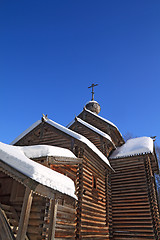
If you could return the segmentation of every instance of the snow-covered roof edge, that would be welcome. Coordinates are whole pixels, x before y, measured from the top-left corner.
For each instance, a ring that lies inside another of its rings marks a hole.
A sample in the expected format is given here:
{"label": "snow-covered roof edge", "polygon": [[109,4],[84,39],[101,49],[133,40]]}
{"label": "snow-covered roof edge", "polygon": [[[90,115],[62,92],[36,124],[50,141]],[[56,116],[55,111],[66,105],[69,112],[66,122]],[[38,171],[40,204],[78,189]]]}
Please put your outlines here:
{"label": "snow-covered roof edge", "polygon": [[73,180],[66,176],[51,169],[36,162],[27,157],[24,150],[25,148],[26,147],[8,145],[0,142],[0,160],[14,169],[15,169],[24,175],[41,184],[54,190],[59,192],[70,196],[76,199],[78,198],[75,195],[75,186]]}
{"label": "snow-covered roof edge", "polygon": [[109,161],[101,151],[90,141],[85,137],[81,135],[80,134],[73,131],[57,123],[52,120],[49,119],[45,121],[47,122],[47,123],[62,131],[67,134],[80,141],[87,145],[91,150],[95,153],[114,171],[109,162]]}
{"label": "snow-covered roof edge", "polygon": [[81,119],[77,117],[76,116],[75,120],[71,121],[73,122],[69,124],[69,127],[74,123],[77,121],[81,123],[83,125],[95,132],[108,140],[114,145],[114,143],[112,141],[111,137],[107,134],[97,128]]}
{"label": "snow-covered roof edge", "polygon": [[28,128],[13,140],[10,144],[13,145],[16,143],[22,138],[26,135],[36,127],[43,121],[39,120],[34,123]]}
{"label": "snow-covered roof edge", "polygon": [[46,157],[48,156],[57,158],[58,157],[65,158],[69,159],[67,158],[77,159],[73,152],[72,152],[68,149],[60,147],[47,145],[33,145],[29,146],[22,146],[21,148],[26,156],[29,158],[33,159],[35,158]]}
{"label": "snow-covered roof edge", "polygon": [[[89,110],[85,107],[84,106],[84,110],[90,113],[100,119],[109,124],[115,128],[116,128],[120,135],[122,136],[122,135],[117,126],[110,121],[93,112]],[[79,115],[83,112],[84,111],[82,111]]]}
{"label": "snow-covered roof edge", "polygon": [[127,140],[123,145],[119,147],[115,150],[113,152],[109,158],[110,159],[122,158],[127,157],[139,155],[150,154],[148,153],[153,153],[154,149],[154,146],[153,139],[149,137],[137,137],[139,138],[135,138]]}
{"label": "snow-covered roof edge", "polygon": [[[55,122],[54,121],[47,118],[45,118],[44,121],[49,124],[60,130],[69,135],[75,138],[84,143],[94,152],[114,171],[110,164],[108,159],[105,156],[96,146],[85,137],[65,127]],[[33,124],[21,134],[14,140],[11,143],[11,145],[16,143],[17,142],[23,137],[31,131],[43,121],[41,120],[39,120]]]}
{"label": "snow-covered roof edge", "polygon": [[90,113],[104,121],[116,128],[118,130],[117,126],[110,121],[93,112],[89,110],[85,107],[84,106],[84,110]]}

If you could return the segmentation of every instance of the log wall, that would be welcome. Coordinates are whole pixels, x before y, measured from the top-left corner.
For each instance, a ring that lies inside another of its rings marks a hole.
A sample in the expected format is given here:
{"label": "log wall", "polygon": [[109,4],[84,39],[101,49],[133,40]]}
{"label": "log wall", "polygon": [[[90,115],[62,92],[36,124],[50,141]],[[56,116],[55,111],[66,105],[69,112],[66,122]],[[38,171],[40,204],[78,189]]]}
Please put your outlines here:
{"label": "log wall", "polygon": [[[77,157],[83,157],[83,162],[78,167],[78,171],[66,165],[57,166],[53,165],[52,169],[56,170],[72,178],[75,182],[78,199],[76,207],[76,221],[66,225],[60,221],[56,223],[59,228],[56,233],[57,240],[66,238],[73,240],[75,235],[77,239],[91,239],[96,240],[107,239],[120,240],[133,239],[137,240],[142,239],[152,239],[159,240],[159,217],[153,169],[157,169],[157,164],[146,155],[121,159],[111,159],[110,161],[115,173],[110,173],[103,162],[90,150],[81,142],[58,130],[44,122],[37,127],[18,142],[16,145],[30,145],[45,144],[67,148],[74,152]],[[84,111],[78,116],[82,119],[110,135],[116,146],[121,146],[124,142],[122,137],[117,129],[94,116]],[[96,135],[85,135],[91,140],[107,155],[111,151],[107,147],[100,144],[100,139],[96,140]],[[66,216],[66,219],[70,213],[67,205],[61,203],[58,212],[58,216]],[[79,129],[83,135],[87,134],[84,128]],[[62,235],[67,233],[67,225],[71,235]],[[71,211],[74,217],[74,207]],[[74,233],[74,226],[76,226],[76,230]]]}
{"label": "log wall", "polygon": [[5,204],[3,203],[8,204],[10,200],[11,191],[12,187],[12,181],[13,181],[9,176],[4,173],[0,171],[0,203]]}
{"label": "log wall", "polygon": [[113,234],[112,219],[112,195],[111,180],[111,173],[112,172],[108,171],[106,173],[106,217],[107,215],[106,223],[109,229],[109,239],[112,239],[113,238]]}
{"label": "log wall", "polygon": [[[25,189],[23,185],[16,181],[6,174],[2,172],[0,172],[0,182],[3,189],[1,189],[0,194],[0,201],[2,208],[4,211],[6,215],[14,235],[16,236],[18,231],[18,227],[22,206]],[[45,198],[39,196],[34,194],[31,210],[30,214],[28,227],[27,230],[27,236],[32,240],[41,240],[43,231],[44,215],[46,200]]]}
{"label": "log wall", "polygon": [[61,147],[67,148],[71,150],[72,150],[73,145],[73,141],[70,136],[69,136],[66,134],[61,133],[61,132],[50,125],[44,122],[43,122],[34,129],[34,130],[29,133],[23,138],[19,140],[20,141],[16,143],[17,147],[18,145],[22,146],[44,144]]}
{"label": "log wall", "polygon": [[71,240],[75,239],[76,218],[75,201],[72,201],[71,199],[69,200],[64,200],[58,201],[58,206],[57,213],[56,226],[55,239],[69,239]]}
{"label": "log wall", "polygon": [[16,145],[26,145],[47,144],[67,148],[74,152],[77,157],[83,157],[84,160],[82,164],[79,165],[77,173],[75,170],[74,166],[63,165],[59,165],[51,164],[50,167],[55,170],[60,172],[70,177],[75,180],[78,199],[76,210],[77,211],[76,218],[76,239],[93,239],[98,240],[105,239],[109,239],[109,226],[111,226],[111,220],[108,219],[111,217],[111,208],[106,208],[106,202],[109,203],[110,199],[110,190],[107,186],[109,181],[109,177],[106,181],[106,171],[107,165],[95,154],[90,150],[84,144],[79,141],[47,124],[48,123],[43,123],[19,141]]}
{"label": "log wall", "polygon": [[[13,233],[15,237],[17,236],[19,221],[21,213],[24,195],[25,187],[21,184],[2,172],[0,172],[0,182],[1,186],[0,197],[0,205],[2,209],[5,213]],[[29,218],[29,222],[27,228],[27,232],[26,234],[29,240],[48,240],[48,236],[50,219],[51,214],[50,209],[50,200],[44,197],[38,195],[33,193],[33,199],[30,213]],[[56,220],[56,226],[55,239],[75,239],[76,217],[75,200],[67,196],[59,195],[57,199],[58,201],[58,206]]]}
{"label": "log wall", "polygon": [[109,193],[107,193],[106,188],[106,170],[104,165],[99,163],[100,162],[89,153],[90,152],[85,151],[84,154],[83,170],[81,173],[82,184],[81,189],[81,205],[79,210],[81,214],[81,226],[80,239],[109,239],[109,235],[108,214],[106,207],[106,203],[108,196],[105,195]]}
{"label": "log wall", "polygon": [[154,239],[159,240],[158,223],[158,218],[156,219],[156,215],[153,210],[154,208],[157,214],[157,203],[153,201],[154,197],[154,193],[152,193],[152,189],[154,191],[155,187],[150,185],[153,179],[151,180],[152,176],[149,168],[146,162],[150,160],[144,156],[136,156],[138,157],[133,157],[121,159],[114,159],[110,160],[112,166],[116,172],[112,174],[111,180],[112,188],[112,202],[113,236],[113,240],[137,239]]}

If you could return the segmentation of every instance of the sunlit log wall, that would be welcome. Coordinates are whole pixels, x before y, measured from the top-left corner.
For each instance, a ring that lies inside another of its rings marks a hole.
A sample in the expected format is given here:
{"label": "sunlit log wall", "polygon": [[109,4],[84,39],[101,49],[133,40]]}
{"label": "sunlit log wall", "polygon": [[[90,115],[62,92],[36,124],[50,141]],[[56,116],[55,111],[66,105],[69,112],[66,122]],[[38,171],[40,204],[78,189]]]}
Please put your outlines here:
{"label": "sunlit log wall", "polygon": [[149,155],[143,155],[141,156],[131,157],[120,159],[110,159],[111,163],[116,172],[112,174],[111,182],[112,186],[112,202],[113,236],[113,240],[128,239],[156,239],[156,240],[160,239],[159,226],[159,217],[157,200],[156,195],[156,191],[153,173],[151,166],[151,160]]}
{"label": "sunlit log wall", "polygon": [[78,211],[81,216],[81,223],[77,231],[79,239],[109,239],[109,212],[107,204],[109,204],[109,193],[106,185],[108,180],[106,180],[107,171],[105,164],[101,163],[92,155],[88,151],[84,151],[83,162],[83,168],[81,169],[80,186],[80,196],[79,200],[80,206]]}
{"label": "sunlit log wall", "polygon": [[[75,180],[78,199],[76,210],[77,213],[75,219],[76,223],[75,232],[76,239],[93,239],[98,240],[105,239],[109,239],[109,227],[111,227],[111,203],[111,195],[110,186],[108,187],[109,178],[108,177],[108,173],[111,172],[107,164],[102,161],[95,153],[78,140],[58,130],[46,123],[42,123],[23,138],[18,142],[17,141],[16,145],[30,145],[45,144],[67,148],[74,152],[77,157],[83,158],[83,162],[79,165],[76,174],[76,178]],[[53,165],[51,168],[60,172],[70,177],[74,180],[74,170],[67,166],[62,166],[61,167]],[[42,161],[41,165],[46,163]],[[107,204],[110,205],[108,208]]]}

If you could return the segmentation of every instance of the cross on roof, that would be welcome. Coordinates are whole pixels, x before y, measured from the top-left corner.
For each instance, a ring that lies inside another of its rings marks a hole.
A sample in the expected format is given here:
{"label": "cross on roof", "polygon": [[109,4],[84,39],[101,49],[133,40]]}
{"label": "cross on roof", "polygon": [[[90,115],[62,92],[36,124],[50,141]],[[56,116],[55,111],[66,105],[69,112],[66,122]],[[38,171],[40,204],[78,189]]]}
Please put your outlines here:
{"label": "cross on roof", "polygon": [[92,92],[92,97],[91,101],[94,101],[94,87],[99,85],[97,84],[93,84],[89,87],[87,88],[91,88],[92,86],[92,91],[91,94]]}

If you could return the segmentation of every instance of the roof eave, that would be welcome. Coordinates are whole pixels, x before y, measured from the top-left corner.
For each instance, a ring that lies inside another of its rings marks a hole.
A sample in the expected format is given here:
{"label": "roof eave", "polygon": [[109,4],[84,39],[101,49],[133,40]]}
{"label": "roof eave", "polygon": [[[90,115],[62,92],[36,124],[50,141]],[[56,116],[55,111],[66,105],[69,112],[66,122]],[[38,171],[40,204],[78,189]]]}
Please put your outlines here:
{"label": "roof eave", "polygon": [[18,142],[29,133],[39,125],[43,122],[40,120],[39,120],[34,123],[28,128],[15,138],[10,144],[10,145],[14,145]]}
{"label": "roof eave", "polygon": [[[69,128],[73,127],[76,123],[77,122],[83,126],[87,128],[92,131],[98,135],[102,137],[106,140],[110,142],[113,146],[115,149],[116,147],[109,135],[108,134],[108,138],[106,133],[104,133],[104,135],[101,134],[88,126],[86,126],[91,124],[87,123],[87,125],[83,124],[84,121],[76,117],[71,123],[72,124],[68,125],[68,129]],[[98,130],[102,132],[102,131],[97,128],[97,131]],[[92,127],[96,129],[96,127],[95,128],[94,126]],[[105,134],[106,136],[107,137],[104,136]],[[74,131],[73,129],[72,131]]]}
{"label": "roof eave", "polygon": [[140,153],[127,155],[116,157],[111,157],[113,158],[109,157],[110,160],[117,159],[122,159],[130,157],[142,156],[150,154],[154,155],[153,154],[152,152],[143,152],[145,153]]}
{"label": "roof eave", "polygon": [[98,115],[97,115],[84,107],[82,111],[78,116],[84,112],[85,111],[100,119],[108,124],[116,130],[118,134],[122,141],[121,140],[121,144],[125,143],[125,142],[122,135],[119,130],[117,126],[108,120]]}
{"label": "roof eave", "polygon": [[55,194],[58,195],[65,195],[72,198],[75,198],[70,196],[66,194],[65,194],[53,189],[41,184],[25,175],[17,170],[10,166],[5,163],[0,159],[0,170],[2,171],[8,175],[12,178],[19,182],[26,187],[28,187],[31,191],[32,189],[34,193],[50,199],[54,199],[55,198]]}

